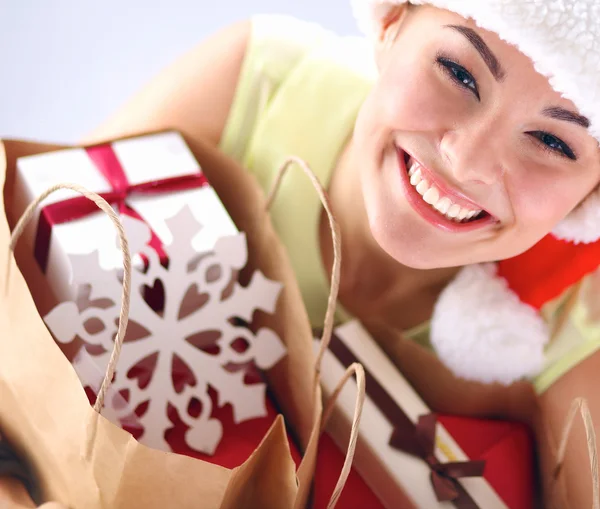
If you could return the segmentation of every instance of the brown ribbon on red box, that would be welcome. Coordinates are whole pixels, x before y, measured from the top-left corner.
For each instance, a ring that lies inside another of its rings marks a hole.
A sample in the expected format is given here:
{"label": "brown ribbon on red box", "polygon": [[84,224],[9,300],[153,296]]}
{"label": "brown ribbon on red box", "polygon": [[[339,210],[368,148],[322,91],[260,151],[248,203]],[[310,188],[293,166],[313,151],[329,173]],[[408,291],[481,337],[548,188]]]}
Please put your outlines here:
{"label": "brown ribbon on red box", "polygon": [[[461,485],[457,480],[463,477],[479,477],[483,475],[485,462],[480,460],[476,461],[452,462],[442,463],[435,457],[435,433],[437,418],[435,414],[427,414],[419,418],[416,425],[411,422],[411,426],[404,429],[400,426],[396,426],[389,443],[394,448],[422,459],[427,462],[431,470],[430,476],[438,501],[451,501],[456,503],[462,496],[460,492]],[[466,505],[466,500],[455,505],[462,507],[477,507],[477,505]]]}
{"label": "brown ribbon on red box", "polygon": [[[470,461],[441,463],[435,455],[435,431],[437,420],[435,413],[421,416],[416,424],[412,421],[371,373],[366,368],[366,393],[395,429],[388,444],[393,448],[424,460],[431,470],[430,479],[438,501],[450,501],[459,509],[481,509],[458,480],[463,477],[479,477],[483,475],[485,461]],[[360,361],[341,339],[334,334],[331,341],[329,349],[345,367]]]}

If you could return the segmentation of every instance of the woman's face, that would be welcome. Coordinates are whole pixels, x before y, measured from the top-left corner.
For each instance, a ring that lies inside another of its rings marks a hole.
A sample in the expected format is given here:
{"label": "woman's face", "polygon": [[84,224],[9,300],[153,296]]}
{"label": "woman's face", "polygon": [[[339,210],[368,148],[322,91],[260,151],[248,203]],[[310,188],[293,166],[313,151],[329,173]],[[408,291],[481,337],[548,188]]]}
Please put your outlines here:
{"label": "woman's face", "polygon": [[528,58],[494,34],[477,28],[473,22],[453,13],[427,6],[409,9],[399,23],[398,37],[390,44],[381,43],[376,52],[380,76],[359,114],[354,138],[366,209],[372,234],[381,247],[399,262],[417,268],[451,267],[512,257],[528,249],[548,233],[594,189],[600,180],[600,153],[597,141],[587,132],[586,119],[580,116],[572,103],[553,91],[546,78],[538,74]]}

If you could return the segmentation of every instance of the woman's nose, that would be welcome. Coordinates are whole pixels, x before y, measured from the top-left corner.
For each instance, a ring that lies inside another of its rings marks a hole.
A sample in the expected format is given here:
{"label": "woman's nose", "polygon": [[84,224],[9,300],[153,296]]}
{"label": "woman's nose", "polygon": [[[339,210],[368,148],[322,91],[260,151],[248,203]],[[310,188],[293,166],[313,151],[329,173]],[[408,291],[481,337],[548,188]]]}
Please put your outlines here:
{"label": "woman's nose", "polygon": [[465,183],[469,182],[493,185],[503,177],[504,171],[502,163],[503,158],[501,154],[504,153],[502,137],[492,125],[487,126],[479,124],[470,128],[447,131],[442,138],[440,146],[441,153],[449,170],[457,182]]}

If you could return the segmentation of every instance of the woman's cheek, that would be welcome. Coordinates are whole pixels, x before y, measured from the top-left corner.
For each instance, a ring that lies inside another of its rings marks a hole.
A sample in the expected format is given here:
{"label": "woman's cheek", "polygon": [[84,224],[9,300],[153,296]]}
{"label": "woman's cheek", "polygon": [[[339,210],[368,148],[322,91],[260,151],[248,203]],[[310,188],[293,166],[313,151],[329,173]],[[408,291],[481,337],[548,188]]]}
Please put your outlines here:
{"label": "woman's cheek", "polygon": [[456,91],[451,89],[451,84],[443,83],[442,79],[434,69],[418,68],[404,69],[400,68],[383,77],[379,91],[379,118],[392,129],[402,131],[430,132],[434,134],[445,127],[453,126],[461,112],[461,98],[457,96]]}
{"label": "woman's cheek", "polygon": [[517,222],[523,227],[544,230],[540,234],[546,234],[575,207],[579,201],[580,191],[571,179],[565,178],[549,173],[547,167],[543,169],[524,171],[521,178],[514,180],[509,188],[510,199]]}

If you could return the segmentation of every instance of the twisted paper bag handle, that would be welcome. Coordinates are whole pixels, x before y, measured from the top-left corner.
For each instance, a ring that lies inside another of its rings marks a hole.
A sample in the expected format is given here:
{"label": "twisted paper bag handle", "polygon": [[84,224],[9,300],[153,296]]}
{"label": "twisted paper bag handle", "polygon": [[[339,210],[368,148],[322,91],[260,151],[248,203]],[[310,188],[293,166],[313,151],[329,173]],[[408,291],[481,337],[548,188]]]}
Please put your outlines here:
{"label": "twisted paper bag handle", "polygon": [[[267,200],[267,211],[271,208],[285,173],[289,167],[295,164],[301,168],[310,180],[316,191],[327,214],[332,236],[334,257],[331,280],[331,284],[320,347],[316,360],[315,383],[320,383],[320,371],[323,357],[329,346],[332,336],[335,310],[340,286],[341,250],[341,237],[339,227],[332,212],[329,198],[321,183],[307,163],[299,157],[291,156],[283,162],[279,169]],[[332,494],[327,509],[333,509],[336,505],[345,485],[352,466],[359,431],[359,427],[365,396],[365,372],[363,366],[358,363],[353,363],[347,370],[329,399],[327,406],[323,414],[322,429],[323,429],[331,414],[338,397],[346,383],[355,375],[358,389],[349,443],[344,463],[337,483]]]}
{"label": "twisted paper bag handle", "polygon": [[[34,215],[37,208],[45,199],[56,191],[65,189],[75,191],[93,202],[105,213],[109,216],[117,232],[121,250],[123,254],[123,269],[122,302],[115,341],[106,372],[94,405],[95,417],[100,413],[104,405],[105,398],[113,379],[126,332],[129,318],[131,278],[131,256],[127,239],[123,226],[118,216],[109,203],[97,194],[86,189],[78,184],[68,183],[59,183],[50,187],[32,202],[27,208],[19,220],[12,234],[9,249],[11,253],[27,225]],[[97,427],[97,418],[93,418],[91,425],[89,440],[85,447],[85,456],[89,457],[92,451]],[[7,278],[7,291],[12,259],[8,257],[6,270]]]}
{"label": "twisted paper bag handle", "polygon": [[[38,206],[49,196],[59,190],[65,189],[75,191],[93,202],[104,212],[109,216],[117,232],[123,257],[123,266],[124,270],[122,290],[122,301],[116,338],[107,369],[94,406],[94,410],[99,413],[103,407],[106,394],[113,378],[127,328],[129,318],[131,275],[131,256],[127,239],[123,226],[118,216],[109,203],[97,194],[86,189],[80,185],[69,183],[59,183],[49,188],[29,205],[19,220],[11,236],[10,251],[14,251],[15,246],[27,225],[33,217]],[[10,272],[11,261],[9,257],[7,264],[7,276]],[[9,277],[6,278],[8,285]]]}
{"label": "twisted paper bag handle", "polygon": [[585,429],[592,480],[593,497],[592,502],[592,509],[600,509],[600,485],[598,464],[596,435],[592,418],[586,398],[577,398],[573,400],[562,431],[557,455],[557,459],[552,481],[551,494],[555,494],[558,487],[558,479],[562,469],[569,439],[575,419],[579,414],[583,421]]}

